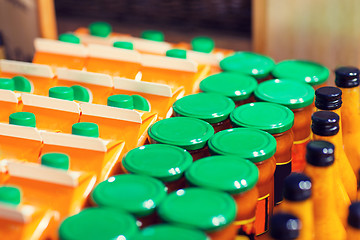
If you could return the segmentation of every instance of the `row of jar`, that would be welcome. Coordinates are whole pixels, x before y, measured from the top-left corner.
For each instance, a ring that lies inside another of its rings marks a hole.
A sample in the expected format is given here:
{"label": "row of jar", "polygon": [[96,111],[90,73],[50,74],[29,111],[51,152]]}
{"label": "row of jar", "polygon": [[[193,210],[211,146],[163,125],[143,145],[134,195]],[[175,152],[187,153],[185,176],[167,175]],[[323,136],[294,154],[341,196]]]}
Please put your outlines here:
{"label": "row of jar", "polygon": [[[251,239],[268,231],[269,227],[263,228],[269,222],[263,215],[268,209],[268,197],[259,201],[259,194],[261,190],[259,171],[255,164],[250,161],[234,156],[218,156],[206,157],[191,164],[191,156],[183,149],[168,145],[156,144],[142,147],[130,151],[123,160],[124,172],[137,174],[124,174],[114,176],[96,186],[91,195],[91,205],[101,207],[87,209],[65,220],[59,228],[60,239],[82,239],[87,236],[89,227],[93,230],[88,232],[103,237],[104,231],[98,231],[97,224],[103,227],[107,226],[112,231],[107,231],[109,237],[114,234],[128,234],[127,238],[131,239],[135,234],[135,230],[129,232],[129,220],[126,229],[119,228],[122,224],[120,215],[115,225],[103,220],[107,218],[115,220],[115,212],[124,211],[133,215],[137,220],[137,224],[142,230],[141,237],[152,237],[157,236],[157,224],[164,222],[203,231],[212,239],[235,239],[235,236],[244,236]],[[312,141],[307,146],[307,165],[305,171],[306,175],[298,173],[293,173],[285,179],[284,190],[284,201],[277,209],[278,213],[273,215],[270,227],[272,239],[332,239],[336,240],[345,239],[347,227],[347,239],[355,239],[360,236],[360,224],[359,203],[354,203],[343,212],[347,219],[343,223],[336,212],[336,193],[333,188],[335,183],[333,179],[335,146],[327,141]],[[182,166],[178,161],[181,154],[183,159]],[[136,226],[133,220],[132,227]],[[172,167],[179,166],[177,170]],[[322,197],[325,192],[327,197]]]}

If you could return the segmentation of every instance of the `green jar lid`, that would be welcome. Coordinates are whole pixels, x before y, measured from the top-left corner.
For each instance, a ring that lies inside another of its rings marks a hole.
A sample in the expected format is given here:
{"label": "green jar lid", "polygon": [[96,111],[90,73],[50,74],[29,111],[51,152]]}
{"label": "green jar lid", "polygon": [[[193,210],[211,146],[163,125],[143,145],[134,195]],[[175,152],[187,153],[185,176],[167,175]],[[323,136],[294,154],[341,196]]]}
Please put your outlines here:
{"label": "green jar lid", "polygon": [[74,85],[70,87],[73,91],[74,95],[74,100],[85,102],[90,102],[90,95],[89,90],[84,87],[83,87],[79,85]]}
{"label": "green jar lid", "polygon": [[297,109],[305,107],[310,105],[314,102],[315,93],[314,89],[310,85],[306,84],[296,81],[285,79],[273,79],[261,83],[255,91],[255,96],[257,100],[275,103],[283,105],[291,109]]}
{"label": "green jar lid", "polygon": [[9,90],[14,91],[15,89],[15,84],[13,79],[9,78],[0,78],[0,89]]}
{"label": "green jar lid", "polygon": [[125,49],[132,50],[134,49],[133,43],[132,42],[122,41],[117,41],[113,43],[113,47]]}
{"label": "green jar lid", "polygon": [[61,224],[59,230],[59,236],[60,240],[88,240],[111,239],[119,239],[123,240],[134,239],[138,235],[139,231],[134,217],[127,213],[107,208],[87,208],[76,214],[65,219]]}
{"label": "green jar lid", "polygon": [[187,239],[196,240],[209,240],[209,239],[206,234],[201,231],[195,229],[182,227],[174,225],[166,224],[157,224],[159,225],[154,225],[144,228],[137,237],[136,240],[170,240],[168,239],[175,240],[183,240]]}
{"label": "green jar lid", "polygon": [[107,37],[111,34],[112,30],[112,28],[110,24],[106,22],[94,22],[90,24],[88,28],[91,35],[99,37]]}
{"label": "green jar lid", "polygon": [[230,56],[225,58],[220,62],[220,66],[222,70],[226,71],[237,72],[245,74],[250,75],[258,79],[263,78],[269,75],[269,74],[273,69],[275,65],[274,60],[269,57],[259,54],[251,52],[237,52]]}
{"label": "green jar lid", "polygon": [[233,125],[237,127],[246,127],[259,129],[267,132],[271,134],[283,133],[288,130],[293,126],[294,122],[294,113],[288,108],[284,106],[277,104],[265,102],[254,102],[256,103],[251,103],[240,106],[233,111],[230,116]]}
{"label": "green jar lid", "polygon": [[310,61],[298,60],[284,60],[286,61],[279,62],[272,71],[272,75],[276,78],[281,78],[288,79],[297,80],[301,82],[310,84],[311,85],[319,85],[324,83],[329,77],[330,73],[329,69],[322,65],[315,62]]}
{"label": "green jar lid", "polygon": [[21,126],[32,127],[36,127],[36,119],[34,114],[30,112],[15,112],[17,113],[12,113],[9,117],[9,124],[17,125]]}
{"label": "green jar lid", "polygon": [[15,86],[15,90],[17,91],[26,92],[30,93],[32,89],[32,86],[29,80],[26,78],[22,76],[15,76],[11,79],[13,79]]}
{"label": "green jar lid", "polygon": [[122,161],[124,168],[129,172],[138,174],[145,175],[152,177],[157,178],[165,182],[174,181],[180,179],[183,175],[184,171],[187,170],[192,163],[193,159],[190,153],[183,149],[175,146],[163,144],[149,144],[133,149],[126,154]]}
{"label": "green jar lid", "polygon": [[95,137],[95,138],[99,137],[99,128],[97,124],[89,122],[80,122],[72,125],[72,134],[77,135],[91,137]]}
{"label": "green jar lid", "polygon": [[69,168],[69,156],[65,154],[61,153],[45,153],[47,154],[43,154],[41,158],[41,163],[42,165],[50,167],[59,169],[68,170]]}
{"label": "green jar lid", "polygon": [[223,72],[216,74],[212,75],[206,78],[200,82],[200,87],[201,91],[209,93],[217,93],[230,98],[234,101],[239,101],[248,99],[253,92],[256,88],[258,84],[255,78],[248,75],[238,73],[230,72]]}
{"label": "green jar lid", "polygon": [[215,46],[215,43],[213,39],[209,37],[205,36],[200,36],[196,37],[191,40],[191,44],[192,50],[200,52],[209,53],[210,53],[214,50]]}
{"label": "green jar lid", "polygon": [[203,148],[206,144],[210,137],[214,135],[214,130],[212,126],[208,123],[204,121],[198,119],[186,117],[174,117],[161,120],[155,123],[149,127],[148,132],[151,142],[154,141],[160,143],[168,144],[177,146],[183,148],[187,150],[195,150]]}
{"label": "green jar lid", "polygon": [[236,156],[213,156],[209,157],[203,158],[192,164],[185,174],[187,180],[194,186],[212,189],[221,191],[225,191],[231,194],[236,194],[245,192],[253,188],[257,183],[259,175],[257,167],[251,162],[245,159],[240,158]]}
{"label": "green jar lid", "polygon": [[205,231],[211,231],[223,228],[232,223],[236,215],[236,204],[233,198],[228,193],[200,188],[185,188],[171,193],[167,196],[159,207],[158,212],[159,216],[164,220],[170,223],[196,228]]}
{"label": "green jar lid", "polygon": [[0,189],[0,202],[3,203],[17,206],[18,205],[20,204],[22,196],[21,196],[22,194],[20,188],[13,186],[1,186]]}
{"label": "green jar lid", "polygon": [[277,144],[275,138],[270,134],[266,132],[259,130],[251,128],[235,128],[221,131],[214,135],[209,141],[209,147],[211,151],[216,154],[223,155],[235,155],[249,160],[255,163],[263,161],[271,157],[275,154]]}
{"label": "green jar lid", "polygon": [[171,49],[166,52],[166,56],[171,57],[179,58],[184,59],[188,58],[187,57],[187,53],[186,50],[180,49]]}
{"label": "green jar lid", "polygon": [[229,116],[231,112],[235,109],[235,103],[229,98],[219,94],[215,93],[198,93],[196,94],[188,95],[178,100],[173,104],[173,108],[175,115],[180,116],[191,117],[203,120],[209,123],[217,123],[226,120]]}
{"label": "green jar lid", "polygon": [[146,30],[141,33],[141,38],[154,41],[163,42],[164,40],[164,36],[163,32],[155,30]]}
{"label": "green jar lid", "polygon": [[120,94],[116,94],[118,95],[113,95],[108,97],[107,101],[107,105],[113,107],[123,108],[128,109],[134,109],[133,99],[130,95]]}
{"label": "green jar lid", "polygon": [[185,172],[186,179],[194,186],[212,189],[214,190],[225,191],[231,194],[236,194],[245,192],[253,188],[257,183],[259,175],[258,169],[255,164],[245,159],[234,156],[225,156],[217,155],[219,156],[214,156],[203,158],[193,163],[191,167]]}
{"label": "green jar lid", "polygon": [[75,35],[76,34],[68,33],[64,33],[59,35],[59,41],[70,43],[76,44],[80,44],[80,38]]}
{"label": "green jar lid", "polygon": [[138,217],[147,216],[153,213],[160,203],[162,202],[166,195],[166,187],[160,180],[142,175],[128,174],[119,175],[113,176],[97,185],[91,195],[92,200],[100,207],[109,207],[115,209],[123,210],[132,214]]}
{"label": "green jar lid", "polygon": [[53,87],[49,89],[49,97],[54,98],[66,100],[73,101],[74,99],[74,92],[72,88],[68,87],[58,86],[60,87]]}

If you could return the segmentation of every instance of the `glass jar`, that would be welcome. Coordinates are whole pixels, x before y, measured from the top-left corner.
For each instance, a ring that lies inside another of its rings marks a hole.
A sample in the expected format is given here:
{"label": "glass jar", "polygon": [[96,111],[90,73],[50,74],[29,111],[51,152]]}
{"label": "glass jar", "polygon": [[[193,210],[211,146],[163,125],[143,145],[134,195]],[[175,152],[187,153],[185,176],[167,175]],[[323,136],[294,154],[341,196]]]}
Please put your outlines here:
{"label": "glass jar", "polygon": [[209,76],[200,82],[200,91],[208,93],[217,93],[230,98],[234,101],[236,106],[238,106],[255,101],[253,94],[254,91],[258,85],[256,79],[251,76],[239,73],[229,72],[223,72]]}
{"label": "glass jar", "polygon": [[244,105],[237,108],[232,112],[230,117],[233,127],[247,127],[259,129],[267,132],[274,136],[277,142],[276,152],[274,156],[276,160],[276,167],[274,183],[274,201],[275,205],[280,203],[283,198],[282,194],[283,190],[283,184],[284,180],[291,172],[292,154],[292,150],[294,138],[292,128],[294,121],[294,115],[292,111],[286,107],[278,104],[263,102],[257,102]]}
{"label": "glass jar", "polygon": [[228,72],[233,72],[242,73],[254,77],[260,83],[264,81],[272,78],[271,74],[270,74],[274,67],[275,63],[273,59],[264,55],[259,54],[252,52],[237,52],[225,58],[220,62],[220,66],[223,71]]}
{"label": "glass jar", "polygon": [[175,117],[179,116],[190,117],[200,119],[205,121],[211,124],[216,132],[226,129],[230,128],[231,126],[229,118],[230,113],[234,110],[235,106],[234,102],[231,99],[216,93],[198,93],[196,94],[188,95],[176,101],[173,105],[174,115]]}
{"label": "glass jar", "polygon": [[274,203],[274,175],[276,167],[276,162],[274,156],[276,149],[276,140],[273,136],[266,132],[252,128],[235,128],[222,131],[214,135],[209,141],[209,148],[212,155],[233,155],[250,160],[258,167],[259,173],[259,179],[257,185],[259,196],[256,209],[256,218],[255,222],[256,234],[259,235],[268,231],[268,227],[269,217],[272,215]]}
{"label": "glass jar", "polygon": [[326,85],[326,82],[329,77],[330,72],[328,68],[318,63],[310,61],[300,60],[286,60],[280,62],[276,64],[271,74],[276,78],[285,79],[289,79],[299,81],[311,85],[315,90]]}
{"label": "glass jar", "polygon": [[180,225],[197,229],[204,231],[213,240],[231,240],[235,239],[236,233],[236,229],[232,223],[235,219],[236,215],[236,204],[232,197],[227,193],[200,188],[185,188],[169,194],[159,206],[158,213],[161,219],[172,224]]}
{"label": "glass jar", "polygon": [[162,182],[156,179],[146,176],[131,174],[124,174],[110,177],[110,178],[98,184],[93,191],[91,195],[91,201],[96,205],[102,207],[107,207],[113,209],[125,211],[133,215],[137,218],[138,226],[143,227],[158,223],[158,218],[154,209],[162,202],[166,195],[166,187]]}
{"label": "glass jar", "polygon": [[138,174],[145,175],[159,179],[166,185],[169,193],[185,187],[185,183],[184,172],[189,168],[193,161],[192,156],[185,150],[175,146],[164,144],[150,144],[133,149],[126,154],[122,161],[123,171]]}
{"label": "glass jar", "polygon": [[292,156],[292,171],[303,171],[306,163],[305,160],[305,151],[306,145],[310,140],[310,132],[311,118],[314,108],[312,104],[314,100],[314,90],[310,85],[297,81],[285,79],[274,79],[261,83],[255,91],[255,97],[257,101],[262,101],[275,103],[284,105],[294,112],[294,124],[292,128],[294,135],[294,142]]}
{"label": "glass jar", "polygon": [[213,156],[201,159],[193,164],[186,172],[185,176],[190,185],[226,192],[232,195],[237,205],[237,214],[235,224],[238,230],[238,236],[246,236],[253,240],[255,239],[255,217],[258,195],[259,197],[258,190],[256,186],[259,176],[258,168],[250,161],[234,156]]}
{"label": "glass jar", "polygon": [[188,117],[175,117],[161,120],[155,123],[149,127],[148,132],[149,140],[151,144],[158,143],[167,144],[177,146],[187,150],[192,156],[194,161],[199,159],[210,155],[208,149],[207,142],[214,133],[213,127],[208,123],[202,120],[197,119]]}

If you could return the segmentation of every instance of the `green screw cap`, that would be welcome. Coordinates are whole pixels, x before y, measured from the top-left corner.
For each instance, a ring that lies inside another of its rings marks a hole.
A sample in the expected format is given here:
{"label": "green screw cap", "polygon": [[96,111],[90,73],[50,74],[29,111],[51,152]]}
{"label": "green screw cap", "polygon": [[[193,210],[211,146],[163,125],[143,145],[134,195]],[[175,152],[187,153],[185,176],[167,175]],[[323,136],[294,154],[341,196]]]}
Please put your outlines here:
{"label": "green screw cap", "polygon": [[254,77],[258,79],[264,78],[264,77],[268,76],[273,69],[275,65],[274,60],[266,56],[251,52],[236,52],[236,53],[223,59],[220,63],[221,69],[225,71],[236,72],[246,74]]}
{"label": "green screw cap", "polygon": [[141,38],[148,39],[146,40],[151,40],[161,42],[165,41],[164,40],[164,36],[163,32],[155,30],[146,30],[141,33]]}
{"label": "green screw cap", "polygon": [[68,170],[69,168],[69,156],[65,154],[61,153],[47,153],[41,156],[41,163],[42,165],[50,167],[59,169]]}
{"label": "green screw cap", "polygon": [[259,175],[256,165],[249,161],[235,156],[211,156],[199,160],[193,163],[191,167],[185,173],[186,178],[192,185],[205,188],[222,191],[225,191],[231,194],[236,194],[248,191],[256,185]]}
{"label": "green screw cap", "polygon": [[269,80],[261,83],[255,91],[255,99],[262,101],[275,103],[283,105],[291,109],[297,109],[305,107],[310,105],[314,102],[315,93],[314,89],[310,85],[302,83],[298,81],[291,80],[285,79],[276,79],[272,80]]}
{"label": "green screw cap", "polygon": [[166,224],[161,224],[157,225],[153,225],[143,229],[139,235],[136,239],[137,240],[170,240],[168,239],[175,240],[182,240],[186,239],[197,240],[209,240],[209,239],[206,234],[198,230],[189,228],[182,227],[174,225]]}
{"label": "green screw cap", "polygon": [[106,208],[87,208],[77,214],[67,218],[61,223],[59,230],[59,236],[60,240],[88,240],[92,239],[94,240],[101,239],[134,239],[138,234],[139,230],[136,224],[135,218],[129,214],[124,212]]}
{"label": "green screw cap", "polygon": [[230,98],[234,101],[239,101],[248,99],[253,92],[256,88],[258,84],[255,78],[244,74],[229,72],[224,72],[215,74],[208,77],[201,81],[200,86],[201,91],[209,93],[217,93]]}
{"label": "green screw cap", "polygon": [[180,116],[191,117],[203,120],[209,123],[217,123],[226,120],[235,107],[235,103],[231,99],[219,94],[215,93],[198,93],[196,94],[189,95],[177,100],[173,105],[173,108],[175,115]]}
{"label": "green screw cap", "polygon": [[65,42],[76,44],[80,44],[80,38],[75,35],[76,34],[68,33],[64,33],[60,35],[59,36],[59,40]]}
{"label": "green screw cap", "polygon": [[160,143],[172,145],[177,146],[183,148],[187,150],[195,150],[203,148],[206,144],[210,137],[214,135],[214,130],[212,126],[208,123],[202,120],[197,119],[188,117],[174,117],[161,120],[155,123],[148,129],[148,133],[151,143]]}
{"label": "green screw cap", "polygon": [[187,58],[187,54],[186,50],[180,49],[171,49],[166,52],[166,56],[171,57],[185,59]]}
{"label": "green screw cap", "polygon": [[86,89],[86,88],[79,85],[74,85],[70,87],[73,90],[74,94],[74,100],[85,102],[90,102],[90,95],[89,90]]}
{"label": "green screw cap", "polygon": [[203,231],[212,231],[223,228],[232,223],[236,215],[236,204],[233,198],[229,194],[222,192],[199,188],[185,188],[169,194],[160,205],[158,211],[159,216],[165,221],[175,224],[199,229]]}
{"label": "green screw cap", "polygon": [[150,111],[150,104],[147,100],[147,99],[139,95],[132,95],[131,98],[132,96],[134,107],[134,109],[145,111]]}
{"label": "green screw cap", "polygon": [[9,117],[9,124],[17,125],[22,126],[32,127],[36,127],[36,119],[34,114],[29,112],[15,112],[17,113],[12,113]]}
{"label": "green screw cap", "polygon": [[281,78],[295,80],[312,85],[312,86],[317,85],[323,84],[329,77],[330,73],[329,69],[322,65],[315,62],[310,61],[298,60],[284,60],[286,61],[279,62],[272,71],[272,75],[276,78]]}
{"label": "green screw cap", "polygon": [[251,128],[235,128],[221,131],[217,133],[210,139],[208,144],[211,152],[215,154],[222,155],[234,155],[243,158],[247,159],[255,163],[260,162],[266,160],[274,155],[276,150],[276,141],[274,137],[268,133],[263,131]]}
{"label": "green screw cap", "polygon": [[288,130],[293,126],[294,120],[294,113],[288,108],[284,106],[277,104],[265,102],[256,102],[243,105],[237,108],[231,113],[230,118],[234,126],[239,127],[243,127],[254,128],[265,131],[271,134],[283,133]]}
{"label": "green screw cap", "polygon": [[30,93],[32,89],[32,87],[30,81],[26,78],[22,76],[16,76],[12,78],[14,82],[15,86],[15,90],[17,91],[26,92]]}
{"label": "green screw cap", "polygon": [[9,90],[14,91],[15,89],[15,84],[13,79],[9,78],[0,78],[0,89]]}
{"label": "green screw cap", "polygon": [[161,181],[147,176],[131,174],[123,174],[121,175],[113,176],[97,185],[91,195],[92,201],[101,207],[108,207],[115,209],[123,210],[132,214],[138,217],[147,216],[153,213],[158,205],[162,202],[166,195],[166,187]]}
{"label": "green screw cap", "polygon": [[117,41],[113,43],[113,47],[121,48],[131,50],[135,49],[134,48],[133,44],[132,42],[122,41]]}
{"label": "green screw cap", "polygon": [[199,36],[197,37],[196,37],[191,40],[191,44],[192,50],[200,52],[209,53],[213,51],[215,46],[215,43],[213,39],[209,37],[203,36]]}
{"label": "green screw cap", "polygon": [[0,202],[17,206],[18,205],[20,204],[21,200],[21,192],[20,188],[11,186],[1,186],[0,189]]}
{"label": "green screw cap", "polygon": [[112,28],[110,24],[106,22],[94,22],[90,24],[88,28],[91,35],[99,37],[107,37],[111,34],[112,30]]}
{"label": "green screw cap", "polygon": [[107,101],[107,105],[109,106],[121,108],[130,109],[134,109],[133,99],[131,96],[122,94],[117,94],[119,95],[113,95],[108,97]]}
{"label": "green screw cap", "polygon": [[72,125],[72,134],[77,135],[91,137],[95,137],[95,138],[99,137],[99,128],[97,124],[89,122],[80,122]]}
{"label": "green screw cap", "polygon": [[122,161],[124,168],[129,172],[138,174],[145,175],[152,177],[157,178],[165,182],[175,181],[181,178],[183,174],[193,162],[192,156],[185,150],[181,148],[175,146],[163,144],[149,144],[133,149],[126,154]]}
{"label": "green screw cap", "polygon": [[66,100],[73,101],[74,99],[74,93],[73,89],[69,87],[64,87],[60,86],[58,87],[53,87],[49,89],[49,97]]}

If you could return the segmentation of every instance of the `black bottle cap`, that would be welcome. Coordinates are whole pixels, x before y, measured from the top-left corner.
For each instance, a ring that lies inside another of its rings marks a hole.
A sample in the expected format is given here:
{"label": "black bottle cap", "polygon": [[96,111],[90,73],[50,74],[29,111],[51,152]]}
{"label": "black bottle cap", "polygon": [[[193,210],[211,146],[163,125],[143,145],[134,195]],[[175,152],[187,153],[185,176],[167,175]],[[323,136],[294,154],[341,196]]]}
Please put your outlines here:
{"label": "black bottle cap", "polygon": [[312,186],[311,179],[307,176],[303,174],[299,173],[293,173],[291,174],[285,178],[284,183],[284,187],[283,191],[284,195],[284,198],[289,201],[303,201],[311,197],[311,188]]}
{"label": "black bottle cap", "polygon": [[335,70],[335,75],[336,75],[335,79],[335,83],[337,87],[346,88],[351,88],[355,87],[359,85],[359,69],[355,67],[348,66],[346,67],[340,67]]}
{"label": "black bottle cap", "polygon": [[360,202],[353,202],[349,207],[348,224],[354,228],[359,229],[360,229]]}
{"label": "black bottle cap", "polygon": [[333,144],[329,142],[325,141],[312,141],[307,144],[306,149],[306,157],[307,163],[312,165],[315,166],[323,167],[332,165],[334,162],[334,150],[335,148]]}
{"label": "black bottle cap", "polygon": [[319,111],[312,114],[312,123],[311,128],[313,133],[320,136],[332,136],[336,135],[339,131],[339,115],[333,112],[327,111]]}
{"label": "black bottle cap", "polygon": [[277,240],[289,240],[296,239],[299,235],[299,231],[301,227],[300,224],[300,220],[296,217],[293,215],[286,213],[277,213],[272,216],[270,220],[270,233],[271,237]]}
{"label": "black bottle cap", "polygon": [[341,98],[342,92],[340,88],[334,87],[329,86],[327,87],[322,87],[316,90],[315,93],[316,98],[315,99],[315,105],[318,109],[323,110],[334,110],[340,108],[342,104],[342,100]]}

